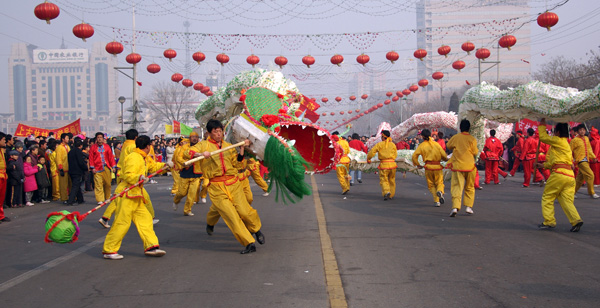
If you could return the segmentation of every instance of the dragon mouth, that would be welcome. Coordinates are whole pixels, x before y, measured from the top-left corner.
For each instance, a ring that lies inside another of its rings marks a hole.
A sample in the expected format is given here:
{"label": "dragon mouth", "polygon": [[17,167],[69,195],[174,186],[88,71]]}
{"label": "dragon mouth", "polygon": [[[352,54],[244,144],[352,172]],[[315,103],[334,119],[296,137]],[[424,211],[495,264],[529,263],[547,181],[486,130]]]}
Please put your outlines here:
{"label": "dragon mouth", "polygon": [[312,170],[307,170],[307,172],[322,173],[326,173],[335,168],[341,154],[339,147],[333,140],[329,132],[323,128],[313,124],[303,122],[289,121],[284,121],[279,123],[280,130],[278,134],[283,138],[288,140],[293,141],[293,145],[301,156],[312,166]]}

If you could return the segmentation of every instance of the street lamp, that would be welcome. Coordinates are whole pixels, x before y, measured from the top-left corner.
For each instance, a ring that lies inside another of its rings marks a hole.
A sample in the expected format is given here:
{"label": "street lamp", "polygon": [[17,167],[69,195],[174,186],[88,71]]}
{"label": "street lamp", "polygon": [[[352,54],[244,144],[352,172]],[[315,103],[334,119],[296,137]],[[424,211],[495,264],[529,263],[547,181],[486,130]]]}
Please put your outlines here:
{"label": "street lamp", "polygon": [[124,117],[123,110],[123,106],[126,100],[127,99],[123,96],[120,96],[118,99],[118,100],[121,105],[121,134],[124,134],[124,125],[123,127],[124,120],[123,115]]}

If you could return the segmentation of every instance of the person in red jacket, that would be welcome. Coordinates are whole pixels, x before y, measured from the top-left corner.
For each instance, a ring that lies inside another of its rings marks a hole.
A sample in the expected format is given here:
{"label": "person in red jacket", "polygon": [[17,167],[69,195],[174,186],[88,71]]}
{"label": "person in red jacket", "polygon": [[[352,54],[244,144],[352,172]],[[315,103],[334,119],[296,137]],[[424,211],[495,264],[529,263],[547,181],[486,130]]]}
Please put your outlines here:
{"label": "person in red jacket", "polygon": [[446,143],[444,139],[443,138],[444,135],[443,132],[436,132],[434,135],[432,132],[432,135],[435,141],[441,146],[444,151],[446,151]]}
{"label": "person in red jacket", "polygon": [[509,176],[514,176],[519,167],[521,163],[520,157],[523,149],[525,139],[522,132],[523,131],[517,131],[517,138],[518,138],[515,145],[511,150],[514,154],[514,158],[513,167],[509,174],[511,175]]}
{"label": "person in red jacket", "polygon": [[94,189],[96,200],[98,204],[110,198],[111,192],[111,188],[112,172],[115,172],[116,163],[114,157],[111,147],[105,143],[104,134],[98,131],[95,135],[95,143],[90,147],[89,160],[90,169],[93,173],[95,190]]}
{"label": "person in red jacket", "polygon": [[[535,172],[534,182],[538,183],[539,182],[541,187],[545,184],[549,177],[551,172],[550,169],[540,168],[536,168],[536,174]],[[550,146],[549,145],[542,142],[540,145],[540,149],[538,157],[538,163],[539,163],[543,164],[546,160],[546,156],[550,148]],[[536,133],[536,139],[539,143],[539,135],[540,134]]]}
{"label": "person in red jacket", "polygon": [[534,161],[536,156],[538,140],[535,139],[534,135],[535,131],[531,128],[528,128],[527,132],[528,136],[524,143],[523,148],[520,159],[523,164],[524,170],[524,181],[523,186],[524,188],[529,187],[533,168]]}
{"label": "person in red jacket", "polygon": [[396,143],[396,146],[397,150],[409,150],[410,148],[410,146],[408,142],[407,143],[408,138],[404,138],[404,140],[399,141],[401,142]]}
{"label": "person in red jacket", "polygon": [[486,141],[483,150],[485,154],[485,179],[484,183],[489,184],[493,180],[495,184],[500,184],[498,174],[498,166],[499,160],[503,152],[503,146],[499,139],[495,138],[496,131],[492,129],[490,132],[490,137]]}
{"label": "person in red jacket", "polygon": [[[352,139],[349,143],[349,147],[358,151],[361,151],[368,154],[368,150],[364,143],[360,140],[360,136],[356,133],[353,133],[351,137],[352,137]],[[350,178],[350,185],[351,187],[354,183],[355,173],[358,183],[362,183],[362,174],[360,170],[350,170],[349,174]]]}
{"label": "person in red jacket", "polygon": [[[589,138],[592,150],[592,151],[597,158],[600,157],[600,135],[597,129],[593,127],[590,130]],[[594,174],[594,186],[597,187],[600,183],[600,162],[596,161],[597,162],[592,162],[591,161],[590,166]]]}

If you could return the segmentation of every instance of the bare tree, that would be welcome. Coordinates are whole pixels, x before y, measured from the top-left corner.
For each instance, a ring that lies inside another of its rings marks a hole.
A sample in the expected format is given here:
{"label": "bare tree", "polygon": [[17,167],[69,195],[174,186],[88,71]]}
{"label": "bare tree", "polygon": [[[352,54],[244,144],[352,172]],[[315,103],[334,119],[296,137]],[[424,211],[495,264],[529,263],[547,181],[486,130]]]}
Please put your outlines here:
{"label": "bare tree", "polygon": [[553,57],[548,63],[544,63],[539,70],[532,75],[534,79],[546,82],[557,86],[577,88],[581,90],[581,85],[578,76],[580,76],[582,72],[582,66],[572,59],[568,59],[563,56]]}
{"label": "bare tree", "polygon": [[145,105],[150,109],[153,114],[152,119],[155,121],[159,121],[167,123],[172,123],[172,121],[185,122],[191,120],[189,116],[193,117],[194,108],[198,103],[194,90],[190,88],[186,88],[179,84],[170,82],[161,82],[153,86],[152,93],[145,100]]}

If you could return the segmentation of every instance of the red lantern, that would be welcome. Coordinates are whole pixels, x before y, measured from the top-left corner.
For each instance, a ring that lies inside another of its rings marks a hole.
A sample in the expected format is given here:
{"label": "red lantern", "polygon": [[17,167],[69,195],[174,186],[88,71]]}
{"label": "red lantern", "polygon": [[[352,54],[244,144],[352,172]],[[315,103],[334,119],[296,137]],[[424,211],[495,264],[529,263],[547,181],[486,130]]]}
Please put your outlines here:
{"label": "red lantern", "polygon": [[546,12],[538,16],[537,21],[538,25],[541,27],[547,28],[548,31],[550,31],[552,26],[553,27],[554,26],[558,23],[559,19],[556,13],[546,11]]}
{"label": "red lantern", "polygon": [[342,98],[338,96],[338,97],[335,98],[336,101],[339,102],[343,99]]}
{"label": "red lantern", "polygon": [[368,98],[368,95],[366,94],[364,94],[360,97],[364,100]]}
{"label": "red lantern", "polygon": [[452,67],[460,72],[465,66],[465,62],[461,60],[459,60],[455,61],[452,65]]}
{"label": "red lantern", "polygon": [[204,53],[200,52],[195,52],[192,56],[193,60],[195,61],[199,64],[203,61],[204,61],[206,57]]}
{"label": "red lantern", "polygon": [[361,117],[365,115],[364,111],[362,114],[361,112],[359,116],[361,116]]}
{"label": "red lantern", "polygon": [[387,93],[386,91],[386,96],[390,97],[394,94],[393,93],[388,91]]}
{"label": "red lantern", "polygon": [[438,53],[445,56],[446,59],[449,52],[450,54],[451,48],[451,47],[447,45],[442,45],[442,46],[438,48]]}
{"label": "red lantern", "polygon": [[202,93],[208,96],[208,93],[211,92],[209,87],[205,86],[204,86],[201,91],[201,93]]}
{"label": "red lantern", "polygon": [[323,112],[325,113],[322,113],[322,116],[327,116],[327,113]]}
{"label": "red lantern", "polygon": [[212,91],[208,91],[205,95],[209,97],[213,95],[213,92]]}
{"label": "red lantern", "polygon": [[368,114],[373,110],[368,109],[370,110],[365,111],[364,114]]}
{"label": "red lantern", "polygon": [[44,20],[46,20],[47,24],[50,24],[50,20],[54,19],[58,17],[60,13],[60,10],[58,6],[52,3],[45,1],[45,2],[40,4],[35,7],[34,12],[35,16],[39,19]]}
{"label": "red lantern", "polygon": [[356,60],[357,60],[357,62],[363,65],[363,66],[370,61],[370,57],[367,55],[363,53],[364,54],[359,55]]}
{"label": "red lantern", "polygon": [[418,86],[413,84],[413,85],[410,86],[409,89],[411,92],[415,92],[418,91],[419,87]]}
{"label": "red lantern", "polygon": [[360,112],[360,109],[356,109],[355,112],[358,113]]}
{"label": "red lantern", "polygon": [[140,62],[142,58],[141,55],[140,55],[136,53],[130,53],[130,54],[126,56],[126,62],[131,63],[129,64],[134,64],[134,65]]}
{"label": "red lantern", "polygon": [[[174,82],[180,82],[183,78],[182,74],[178,73],[176,73],[172,75],[171,80]],[[203,91],[202,93],[204,93]]]}
{"label": "red lantern", "polygon": [[216,59],[223,67],[224,65],[224,64],[228,63],[230,59],[229,60],[229,56],[223,53],[222,53],[218,55],[217,55]]}
{"label": "red lantern", "polygon": [[82,39],[86,43],[86,39],[94,35],[94,30],[92,26],[83,22],[82,23],[75,26],[72,31],[75,36]]}
{"label": "red lantern", "polygon": [[324,97],[320,100],[324,103],[327,103],[328,102],[328,98]]}
{"label": "red lantern", "polygon": [[337,121],[339,120],[334,120],[335,123],[339,122]]}
{"label": "red lantern", "polygon": [[112,42],[110,42],[106,45],[105,50],[109,53],[115,56],[118,54],[120,54],[124,49],[123,45],[121,43],[114,41]]}
{"label": "red lantern", "polygon": [[351,96],[348,98],[352,101],[356,100],[356,96]]}
{"label": "red lantern", "polygon": [[424,49],[419,49],[415,51],[413,55],[415,56],[413,57],[420,59],[422,62],[424,57],[425,58],[427,55],[427,51]]}
{"label": "red lantern", "polygon": [[257,56],[253,54],[249,56],[248,56],[246,60],[248,64],[252,65],[253,68],[256,67],[254,66],[260,62],[260,58]]}
{"label": "red lantern", "polygon": [[402,91],[397,91],[396,94],[397,96],[402,97]]}
{"label": "red lantern", "polygon": [[159,72],[160,72],[161,68],[158,64],[153,63],[147,66],[147,71],[150,73],[155,74]]}
{"label": "red lantern", "polygon": [[307,55],[302,58],[302,61],[309,69],[311,64],[312,66],[315,62],[315,58],[310,55]]}
{"label": "red lantern", "polygon": [[352,114],[353,112],[354,111],[350,110],[349,109],[348,114]]}
{"label": "red lantern", "polygon": [[324,122],[327,124],[329,124],[329,121]]}
{"label": "red lantern", "polygon": [[463,51],[467,52],[468,56],[469,55],[471,54],[469,53],[475,49],[475,45],[472,43],[468,41],[464,43],[463,43],[461,47]]}
{"label": "red lantern", "polygon": [[339,66],[341,66],[340,64],[342,63],[344,59],[342,55],[337,54],[333,56],[332,56],[330,60],[332,64]]}
{"label": "red lantern", "polygon": [[401,92],[396,94],[398,95],[397,96],[400,98],[401,98],[405,95]]}
{"label": "red lantern", "polygon": [[402,91],[403,95],[409,96],[407,95],[410,95],[412,93],[409,89],[405,89]]}
{"label": "red lantern", "polygon": [[444,74],[443,73],[438,71],[439,72],[434,72],[432,75],[432,77],[433,79],[438,80],[442,79],[444,76]]}
{"label": "red lantern", "polygon": [[399,59],[399,55],[398,53],[394,51],[391,51],[386,54],[386,59],[390,61],[391,61],[392,64]]}
{"label": "red lantern", "polygon": [[391,112],[393,115],[394,111],[395,110],[390,110],[390,114]]}
{"label": "red lantern", "polygon": [[490,55],[491,54],[489,50],[486,48],[479,48],[476,52],[476,57],[481,60],[483,60],[487,59]]}
{"label": "red lantern", "polygon": [[189,87],[193,85],[193,81],[189,79],[185,79],[181,81],[182,85],[186,87]]}
{"label": "red lantern", "polygon": [[336,114],[334,112],[330,112],[330,115],[333,116]]}
{"label": "red lantern", "polygon": [[399,100],[399,96],[394,96],[392,99],[393,102],[395,102]]}
{"label": "red lantern", "polygon": [[193,90],[201,91],[204,87],[205,86],[201,83],[196,83],[197,84],[194,84],[193,88],[195,89]]}
{"label": "red lantern", "polygon": [[344,111],[340,111],[340,115],[344,115]]}
{"label": "red lantern", "polygon": [[427,83],[429,83],[427,79],[421,79],[423,80],[419,80],[418,85],[424,88],[429,84]]}
{"label": "red lantern", "polygon": [[510,52],[511,48],[511,47],[515,45],[517,41],[516,37],[515,37],[511,35],[506,35],[502,37],[501,37],[499,41],[499,46],[503,48],[507,48]]}
{"label": "red lantern", "polygon": [[164,57],[169,59],[170,62],[173,61],[171,60],[177,56],[177,52],[174,50],[170,48],[163,52]]}
{"label": "red lantern", "polygon": [[288,59],[286,57],[282,56],[279,56],[275,58],[275,62],[280,68],[281,69],[288,63]]}
{"label": "red lantern", "polygon": [[382,108],[384,105],[382,103],[378,103],[380,104],[377,104],[377,108]]}
{"label": "red lantern", "polygon": [[385,105],[389,105],[391,102],[391,100],[389,99],[385,100],[384,103]]}

